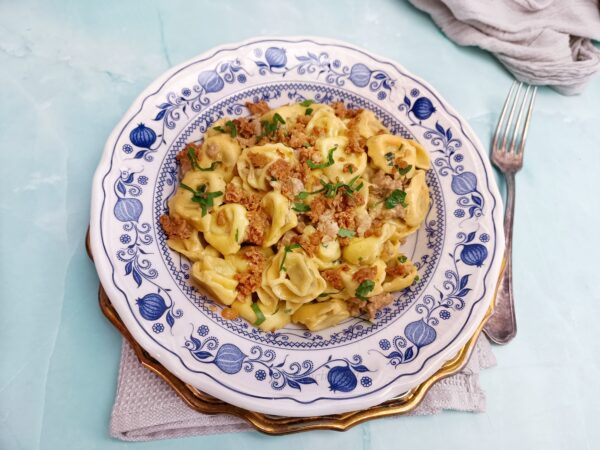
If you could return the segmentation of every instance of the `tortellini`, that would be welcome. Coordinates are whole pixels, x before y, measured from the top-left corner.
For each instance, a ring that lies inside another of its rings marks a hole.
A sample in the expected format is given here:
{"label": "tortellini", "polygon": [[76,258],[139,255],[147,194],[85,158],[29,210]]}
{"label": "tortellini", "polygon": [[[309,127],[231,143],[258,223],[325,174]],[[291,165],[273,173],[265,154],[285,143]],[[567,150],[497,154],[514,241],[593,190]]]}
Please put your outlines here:
{"label": "tortellini", "polygon": [[333,326],[350,317],[350,313],[346,304],[343,300],[337,299],[329,300],[329,301],[304,305],[293,314],[292,319],[295,323],[299,323],[305,325],[310,331],[318,331]]}
{"label": "tortellini", "polygon": [[429,209],[430,202],[429,195],[429,191],[425,179],[425,172],[421,170],[417,170],[417,172],[410,182],[406,190],[406,201],[407,205],[404,220],[408,226],[417,226],[421,224],[425,217]]}
{"label": "tortellini", "polygon": [[372,264],[377,261],[385,243],[394,234],[395,228],[392,224],[387,223],[383,225],[380,236],[358,237],[352,238],[349,243],[342,252],[344,260],[349,263],[357,265],[364,264]]}
{"label": "tortellini", "polygon": [[262,205],[265,211],[270,217],[270,225],[267,231],[264,241],[263,246],[270,246],[276,244],[284,233],[296,226],[298,222],[296,214],[291,210],[291,206],[288,199],[278,192],[272,191],[265,195],[262,200]]}
{"label": "tortellini", "polygon": [[407,288],[417,280],[417,268],[401,250],[406,238],[420,227],[431,208],[426,172],[431,165],[428,153],[418,142],[392,135],[371,110],[349,111],[342,104],[326,105],[304,100],[269,110],[264,102],[247,108],[256,114],[237,120],[224,117],[209,128],[201,144],[193,144],[194,153],[188,153],[189,164],[185,164],[183,177],[169,203],[169,218],[160,220],[168,236],[167,245],[191,262],[191,281],[202,293],[230,308],[222,316],[230,321],[240,317],[259,329],[270,332],[294,324],[315,332],[340,324],[353,316],[367,315],[374,321],[376,311],[393,301],[391,293]]}
{"label": "tortellini", "polygon": [[251,188],[263,191],[268,191],[271,187],[269,173],[269,169],[278,159],[290,160],[294,160],[294,153],[292,149],[282,144],[266,144],[266,145],[250,147],[243,150],[237,162],[237,170],[244,184]]}
{"label": "tortellini", "polygon": [[192,276],[202,289],[225,305],[231,305],[237,297],[237,293],[236,288],[238,283],[235,278],[236,272],[233,266],[220,256],[214,256],[207,253],[192,265]]}
{"label": "tortellini", "polygon": [[203,256],[204,248],[200,239],[200,234],[194,230],[189,237],[185,239],[177,238],[171,238],[167,240],[167,245],[173,250],[184,255],[186,257],[193,262],[197,261]]}
{"label": "tortellini", "polygon": [[221,133],[208,137],[203,143],[198,160],[199,165],[204,168],[210,167],[212,163],[219,162],[215,167],[214,172],[220,174],[226,182],[230,181],[233,176],[234,169],[241,152],[241,148],[238,142],[232,138],[229,134]]}
{"label": "tortellini", "polygon": [[415,175],[417,169],[429,169],[429,157],[423,148],[414,141],[405,139],[401,137],[388,134],[381,134],[369,138],[367,142],[368,150],[368,155],[371,159],[374,166],[388,173],[392,173],[396,170],[395,165],[398,159],[402,160],[410,169],[405,175],[408,179]]}
{"label": "tortellini", "polygon": [[359,133],[361,137],[367,139],[378,134],[387,133],[388,131],[379,120],[378,120],[373,112],[368,110],[364,110],[358,114],[356,119],[357,123],[357,128]]}
{"label": "tortellini", "polygon": [[326,284],[314,262],[301,252],[296,250],[288,251],[281,249],[274,257],[269,265],[263,274],[262,287],[272,296],[292,303],[299,304],[310,302],[316,298],[324,291]]}
{"label": "tortellini", "polygon": [[343,121],[335,115],[334,111],[330,108],[322,108],[315,111],[311,119],[307,125],[306,129],[308,133],[315,131],[315,129],[323,130],[325,135],[329,137],[339,136],[347,131],[347,128]]}
{"label": "tortellini", "polygon": [[316,142],[321,154],[322,160],[327,163],[330,152],[334,163],[328,166],[323,169],[323,174],[331,180],[339,180],[348,183],[351,179],[363,174],[367,166],[367,153],[348,153],[344,151],[348,144],[348,138],[344,136],[334,136],[336,137],[321,138]]}
{"label": "tortellini", "polygon": [[209,224],[204,232],[204,237],[206,241],[224,255],[229,255],[238,252],[241,247],[241,243],[248,227],[249,222],[246,216],[246,210],[242,205],[236,204],[226,204],[221,206],[214,208],[210,215],[211,217]]}

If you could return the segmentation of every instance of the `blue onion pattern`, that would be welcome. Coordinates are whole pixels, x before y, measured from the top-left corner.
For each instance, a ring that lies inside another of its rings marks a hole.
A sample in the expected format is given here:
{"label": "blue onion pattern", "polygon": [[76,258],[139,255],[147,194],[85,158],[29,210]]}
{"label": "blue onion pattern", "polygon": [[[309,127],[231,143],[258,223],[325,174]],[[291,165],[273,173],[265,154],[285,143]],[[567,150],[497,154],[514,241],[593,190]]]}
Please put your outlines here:
{"label": "blue onion pattern", "polygon": [[460,163],[461,162],[462,162],[464,158],[462,154],[458,153],[454,155],[454,159],[455,161]]}
{"label": "blue onion pattern", "polygon": [[238,82],[243,84],[244,83],[247,81],[247,78],[245,74],[239,74],[237,77]]}
{"label": "blue onion pattern", "polygon": [[143,206],[140,200],[133,198],[118,198],[113,211],[115,216],[119,221],[124,222],[136,222],[138,221],[143,209]]}
{"label": "blue onion pattern", "polygon": [[447,310],[443,310],[439,312],[439,317],[444,320],[448,320],[451,316],[451,313]]}
{"label": "blue onion pattern", "polygon": [[481,244],[476,243],[472,244],[464,245],[460,255],[460,259],[467,265],[481,267],[488,255],[488,252],[485,246]]}
{"label": "blue onion pattern", "polygon": [[162,333],[164,330],[164,325],[161,323],[154,323],[152,327],[152,330],[157,334]]}
{"label": "blue onion pattern", "polygon": [[182,89],[182,95],[186,97],[190,96],[191,94],[191,90],[189,88],[186,88]]}
{"label": "blue onion pattern", "polygon": [[454,193],[458,195],[466,195],[477,190],[477,179],[475,175],[471,172],[464,172],[457,175],[452,175],[451,187]]}
{"label": "blue onion pattern", "polygon": [[145,319],[150,321],[154,321],[160,319],[167,309],[165,301],[161,295],[154,293],[150,293],[137,300],[137,304],[139,308],[140,315]]}
{"label": "blue onion pattern", "polygon": [[465,211],[462,209],[456,209],[454,212],[454,216],[458,218],[461,218],[465,216]]}
{"label": "blue onion pattern", "polygon": [[482,233],[479,238],[480,241],[484,243],[488,242],[490,240],[490,236],[486,233]]}
{"label": "blue onion pattern", "polygon": [[197,331],[199,335],[203,337],[209,334],[209,330],[208,326],[204,325],[201,325],[198,329]]}
{"label": "blue onion pattern", "polygon": [[338,366],[334,367],[328,372],[327,379],[329,383],[329,389],[334,392],[350,392],[356,388],[357,384],[357,378],[351,369],[347,366]]}
{"label": "blue onion pattern", "polygon": [[390,349],[391,345],[389,340],[387,339],[381,339],[379,342],[379,346],[381,349],[385,351]]}
{"label": "blue onion pattern", "polygon": [[144,176],[139,176],[138,179],[139,184],[144,185],[146,185],[148,182],[148,177]]}
{"label": "blue onion pattern", "polygon": [[132,153],[133,149],[133,147],[129,144],[124,144],[122,148],[124,153],[128,154]]}
{"label": "blue onion pattern", "polygon": [[404,331],[406,338],[416,345],[419,348],[431,344],[436,338],[437,334],[434,328],[428,324],[423,320],[418,320],[410,323],[406,326]]}
{"label": "blue onion pattern", "polygon": [[210,70],[199,73],[198,82],[204,89],[206,93],[213,93],[218,92],[223,89],[224,85],[224,81],[223,80],[216,71]]}
{"label": "blue onion pattern", "polygon": [[413,97],[417,97],[420,93],[420,92],[417,88],[413,88],[412,90],[411,88],[410,95]]}
{"label": "blue onion pattern", "polygon": [[366,87],[370,80],[372,71],[365,65],[361,63],[357,63],[352,66],[349,77],[350,81],[358,87]]}
{"label": "blue onion pattern", "polygon": [[425,120],[429,118],[436,110],[432,103],[428,98],[424,97],[419,97],[414,103],[410,111],[420,120]]}
{"label": "blue onion pattern", "polygon": [[220,347],[215,358],[214,363],[222,372],[229,374],[235,374],[241,370],[244,359],[246,356],[236,345],[226,343]]}
{"label": "blue onion pattern", "polygon": [[260,381],[262,381],[266,379],[266,373],[264,370],[260,369],[258,370],[257,370],[255,374],[255,378]]}
{"label": "blue onion pattern", "polygon": [[265,58],[271,69],[272,68],[281,68],[286,65],[287,61],[286,51],[283,48],[271,47],[266,50],[265,54]]}
{"label": "blue onion pattern", "polygon": [[129,136],[131,141],[135,146],[148,149],[156,142],[157,136],[155,132],[150,128],[146,127],[142,122],[136,128],[131,131]]}
{"label": "blue onion pattern", "polygon": [[123,244],[127,244],[131,241],[131,237],[127,234],[124,234],[120,236],[120,242]]}
{"label": "blue onion pattern", "polygon": [[361,385],[364,387],[370,387],[372,384],[372,380],[370,377],[366,376],[362,377],[361,378]]}

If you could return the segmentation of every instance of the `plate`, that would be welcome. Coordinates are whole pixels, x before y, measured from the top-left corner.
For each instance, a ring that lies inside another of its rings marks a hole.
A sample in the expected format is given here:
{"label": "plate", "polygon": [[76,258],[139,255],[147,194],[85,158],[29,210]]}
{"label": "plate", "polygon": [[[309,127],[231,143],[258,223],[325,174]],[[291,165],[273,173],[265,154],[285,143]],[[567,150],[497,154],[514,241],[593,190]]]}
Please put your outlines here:
{"label": "plate", "polygon": [[[93,181],[90,230],[91,246],[100,280],[113,306],[136,342],[178,379],[232,405],[267,414],[295,417],[335,414],[367,408],[407,392],[431,376],[461,349],[479,326],[492,300],[503,256],[502,205],[489,162],[469,125],[427,84],[393,62],[346,43],[319,38],[289,37],[251,40],[214,49],[165,73],[140,95],[111,134]],[[312,332],[292,326],[273,332],[260,331],[241,319],[229,322],[220,316],[221,307],[194,290],[189,279],[190,262],[166,247],[166,237],[157,223],[177,185],[176,153],[189,141],[196,140],[220,117],[246,115],[245,101],[266,100],[272,107],[309,98],[321,102],[344,101],[348,106],[371,109],[393,133],[418,140],[429,152],[433,163],[427,177],[431,195],[431,208],[421,229],[409,238],[402,251],[418,264],[420,279],[415,286],[396,295],[393,303],[379,312],[374,324],[355,317],[327,330]]]}

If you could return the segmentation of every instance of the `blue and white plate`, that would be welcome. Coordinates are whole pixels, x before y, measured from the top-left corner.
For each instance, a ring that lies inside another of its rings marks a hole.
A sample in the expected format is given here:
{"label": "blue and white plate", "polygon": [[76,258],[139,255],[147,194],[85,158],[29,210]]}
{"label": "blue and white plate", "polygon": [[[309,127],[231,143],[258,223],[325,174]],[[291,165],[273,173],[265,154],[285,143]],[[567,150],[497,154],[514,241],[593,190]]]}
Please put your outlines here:
{"label": "blue and white plate", "polygon": [[[473,334],[491,303],[503,256],[502,207],[495,181],[484,149],[467,123],[427,84],[396,63],[346,43],[319,38],[289,37],[251,40],[214,49],[165,73],[140,95],[111,134],[93,181],[91,224],[91,244],[100,281],[125,325],[143,348],[182,381],[234,405],[264,413],[289,416],[314,416],[363,409],[400,395],[427,379],[459,350]],[[177,185],[176,153],[189,141],[196,140],[220,117],[248,115],[244,102],[266,100],[272,107],[309,98],[326,103],[341,100],[349,106],[371,109],[393,133],[417,140],[429,151],[433,165],[428,174],[432,205],[422,229],[408,239],[403,250],[419,267],[420,282],[397,295],[392,305],[380,311],[374,324],[354,317],[333,328],[314,333],[293,326],[271,333],[258,330],[244,320],[226,321],[220,315],[221,307],[193,289],[189,280],[190,262],[168,248],[158,221]]]}

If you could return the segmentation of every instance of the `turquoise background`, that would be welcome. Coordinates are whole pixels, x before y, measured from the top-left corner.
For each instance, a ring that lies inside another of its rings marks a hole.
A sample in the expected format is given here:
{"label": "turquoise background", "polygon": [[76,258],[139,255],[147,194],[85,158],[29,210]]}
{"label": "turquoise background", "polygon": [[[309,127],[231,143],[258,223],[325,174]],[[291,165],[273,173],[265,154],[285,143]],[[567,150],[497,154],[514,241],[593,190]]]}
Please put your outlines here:
{"label": "turquoise background", "polygon": [[346,40],[395,60],[432,84],[470,123],[484,143],[488,144],[512,78],[495,59],[478,49],[458,47],[447,39],[426,16],[402,1],[156,1],[70,1],[10,2],[0,1],[0,254],[0,449],[180,448],[260,449],[342,448],[346,450],[396,448],[526,449],[597,448],[600,444],[600,299],[598,279],[600,164],[600,77],[595,78],[581,97],[563,97],[548,89],[540,90],[527,147],[525,167],[518,177],[514,262],[519,335],[509,346],[495,349],[499,365],[480,376],[488,397],[487,413],[478,414],[447,412],[432,417],[406,417],[374,421],[345,432],[314,432],[283,437],[269,437],[253,432],[134,444],[111,440],[107,431],[115,389],[121,338],[98,310],[96,296],[98,278],[84,251],[84,235],[88,220],[91,178],[108,134],[138,94],[163,71],[217,45],[259,35],[314,34]]}

